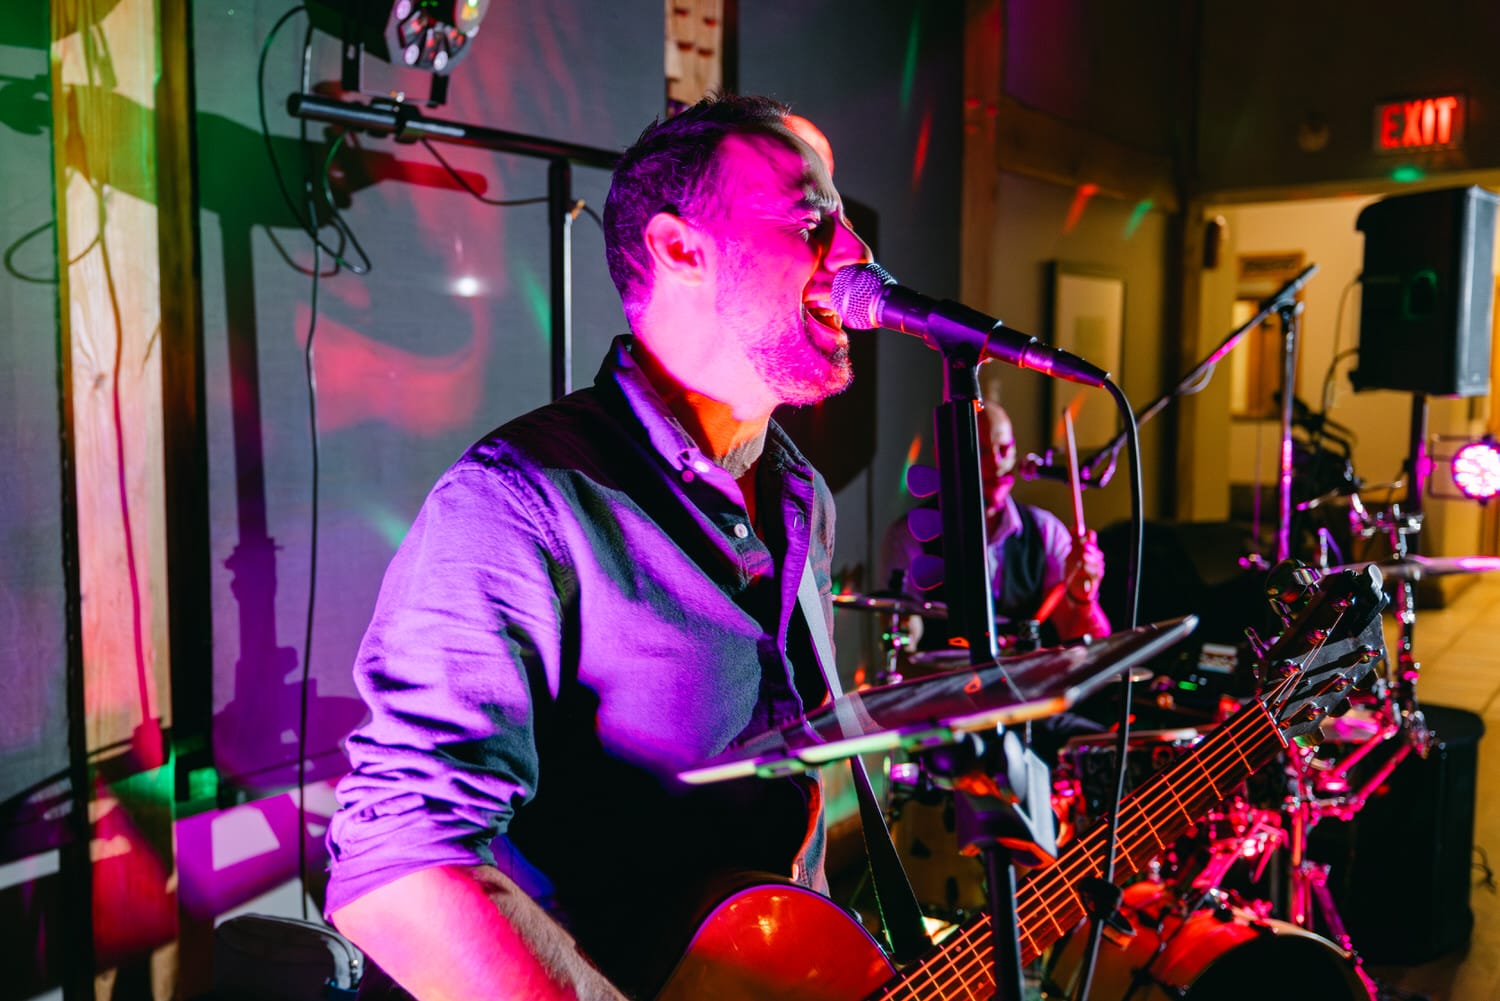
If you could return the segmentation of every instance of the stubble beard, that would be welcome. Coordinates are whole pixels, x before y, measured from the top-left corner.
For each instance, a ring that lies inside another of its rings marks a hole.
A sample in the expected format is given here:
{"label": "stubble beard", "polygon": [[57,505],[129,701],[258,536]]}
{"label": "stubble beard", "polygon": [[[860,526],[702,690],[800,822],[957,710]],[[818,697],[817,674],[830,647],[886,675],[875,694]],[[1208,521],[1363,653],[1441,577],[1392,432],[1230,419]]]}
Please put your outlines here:
{"label": "stubble beard", "polygon": [[853,374],[848,344],[840,344],[830,351],[820,347],[811,328],[818,323],[803,309],[799,309],[796,317],[774,321],[778,329],[773,333],[753,318],[735,290],[722,289],[718,298],[720,315],[733,322],[736,338],[759,378],[772,389],[782,404],[797,406],[814,405],[845,390],[852,382]]}

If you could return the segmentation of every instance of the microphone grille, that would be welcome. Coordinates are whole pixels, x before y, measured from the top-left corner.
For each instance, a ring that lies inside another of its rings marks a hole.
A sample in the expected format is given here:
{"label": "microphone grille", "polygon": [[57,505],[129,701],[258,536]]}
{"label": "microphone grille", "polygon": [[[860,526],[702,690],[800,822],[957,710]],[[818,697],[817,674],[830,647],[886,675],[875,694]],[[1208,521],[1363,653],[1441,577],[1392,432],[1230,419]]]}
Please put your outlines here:
{"label": "microphone grille", "polygon": [[895,279],[882,266],[872,263],[845,266],[835,274],[831,289],[832,305],[844,327],[855,329],[875,329],[879,327],[877,308],[882,290],[887,286],[896,284]]}

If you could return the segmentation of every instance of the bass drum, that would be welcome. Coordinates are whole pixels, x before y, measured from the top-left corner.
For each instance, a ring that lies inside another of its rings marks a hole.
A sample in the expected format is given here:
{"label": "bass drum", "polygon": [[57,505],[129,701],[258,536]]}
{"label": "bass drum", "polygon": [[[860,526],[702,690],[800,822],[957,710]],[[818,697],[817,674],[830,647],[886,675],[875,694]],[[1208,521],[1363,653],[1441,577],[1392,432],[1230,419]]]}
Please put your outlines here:
{"label": "bass drum", "polygon": [[[1120,945],[1106,937],[1101,941],[1089,998],[1099,1001],[1372,1001],[1349,955],[1325,939],[1287,922],[1258,916],[1242,908],[1186,910],[1166,886],[1143,881],[1125,889],[1122,910],[1137,932]],[[1056,952],[1047,975],[1051,985],[1065,997],[1074,996],[1089,932],[1085,924]]]}
{"label": "bass drum", "polygon": [[928,796],[898,796],[891,812],[890,833],[917,900],[927,915],[956,924],[985,909],[987,903],[983,863],[979,858],[961,855],[957,840],[953,793],[936,793]]}

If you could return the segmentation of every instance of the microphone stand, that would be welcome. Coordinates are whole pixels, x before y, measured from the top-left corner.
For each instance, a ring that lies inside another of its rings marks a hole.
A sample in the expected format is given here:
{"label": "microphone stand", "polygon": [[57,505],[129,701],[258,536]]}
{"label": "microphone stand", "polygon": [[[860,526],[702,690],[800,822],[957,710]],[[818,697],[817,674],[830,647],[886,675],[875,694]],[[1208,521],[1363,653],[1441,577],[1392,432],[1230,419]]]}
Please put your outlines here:
{"label": "microphone stand", "polygon": [[608,170],[614,167],[619,155],[612,151],[471,124],[425,117],[417,106],[408,102],[379,99],[367,105],[335,100],[308,93],[292,93],[287,99],[287,110],[292,116],[326,123],[380,137],[390,137],[399,142],[436,141],[543,159],[548,162],[548,197],[549,243],[550,361],[552,398],[557,399],[571,392],[572,344],[572,259],[571,224],[578,208],[572,192],[572,164]]}
{"label": "microphone stand", "polygon": [[[1192,368],[1171,388],[1137,413],[1137,427],[1144,424],[1163,410],[1175,399],[1198,392],[1205,386],[1215,367],[1243,338],[1248,332],[1258,326],[1273,312],[1279,312],[1296,302],[1295,296],[1317,270],[1319,266],[1313,263],[1262,302],[1257,313],[1233,331],[1212,351]],[[1118,455],[1126,440],[1127,432],[1123,430],[1079,467],[1079,479],[1084,487],[1104,487],[1113,476]],[[1050,448],[1045,458],[1045,465],[1053,465]],[[1289,430],[1283,430],[1283,441],[1289,441]]]}
{"label": "microphone stand", "polygon": [[[993,662],[998,658],[976,417],[980,399],[979,372],[980,353],[965,345],[944,345],[944,402],[934,409],[935,449],[939,474],[939,497],[943,528],[942,546],[949,620],[954,636],[966,640],[972,665]],[[985,866],[992,946],[992,964],[997,998],[1007,1001],[1023,1001],[1024,985],[1015,901],[1016,873],[1011,850],[991,839],[981,849]],[[1025,826],[1025,817],[1011,810],[1013,817]]]}
{"label": "microphone stand", "polygon": [[1295,402],[1294,396],[1299,340],[1298,319],[1303,310],[1303,304],[1292,296],[1278,299],[1274,306],[1282,325],[1282,361],[1281,437],[1279,459],[1278,494],[1277,564],[1287,560],[1291,557],[1291,541],[1290,524],[1292,501],[1293,458],[1292,437],[1293,417]]}

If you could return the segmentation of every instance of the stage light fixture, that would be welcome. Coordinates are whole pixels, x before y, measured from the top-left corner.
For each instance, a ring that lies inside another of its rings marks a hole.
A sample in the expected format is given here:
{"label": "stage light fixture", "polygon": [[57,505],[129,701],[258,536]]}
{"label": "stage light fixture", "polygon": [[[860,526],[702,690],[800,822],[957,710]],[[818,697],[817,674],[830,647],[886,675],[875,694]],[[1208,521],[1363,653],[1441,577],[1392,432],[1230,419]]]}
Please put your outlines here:
{"label": "stage light fixture", "polygon": [[369,2],[365,0],[324,0],[307,4],[315,28],[340,37],[344,44],[344,89],[359,91],[358,59],[364,51],[381,60],[434,74],[435,104],[441,103],[447,75],[473,49],[473,40],[488,9],[491,0],[394,0],[390,2]]}
{"label": "stage light fixture", "polygon": [[1451,459],[1451,474],[1454,484],[1465,497],[1483,502],[1487,501],[1500,492],[1500,448],[1493,437],[1487,436],[1480,440],[1470,442],[1457,450]]}

